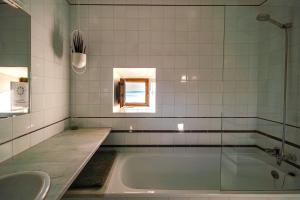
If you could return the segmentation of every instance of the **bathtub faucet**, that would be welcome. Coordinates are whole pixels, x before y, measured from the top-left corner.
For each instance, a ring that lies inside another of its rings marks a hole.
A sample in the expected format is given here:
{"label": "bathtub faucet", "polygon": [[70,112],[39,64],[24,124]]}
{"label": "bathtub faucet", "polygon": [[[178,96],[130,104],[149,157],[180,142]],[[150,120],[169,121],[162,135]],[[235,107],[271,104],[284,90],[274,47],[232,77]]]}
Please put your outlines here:
{"label": "bathtub faucet", "polygon": [[283,153],[280,148],[276,147],[274,148],[267,148],[266,147],[265,152],[276,158],[276,161],[278,165],[282,165],[280,164],[284,161],[292,162],[296,162],[297,160],[297,159],[296,155],[292,154],[283,154]]}
{"label": "bathtub faucet", "polygon": [[265,152],[277,158],[280,156],[280,151],[281,153],[280,148],[276,147],[274,148],[267,148],[266,147]]}
{"label": "bathtub faucet", "polygon": [[273,148],[266,148],[265,151],[267,153],[270,155],[275,157],[276,158],[276,162],[278,165],[282,165],[281,164],[283,160],[282,153],[280,149],[281,148],[275,147]]}

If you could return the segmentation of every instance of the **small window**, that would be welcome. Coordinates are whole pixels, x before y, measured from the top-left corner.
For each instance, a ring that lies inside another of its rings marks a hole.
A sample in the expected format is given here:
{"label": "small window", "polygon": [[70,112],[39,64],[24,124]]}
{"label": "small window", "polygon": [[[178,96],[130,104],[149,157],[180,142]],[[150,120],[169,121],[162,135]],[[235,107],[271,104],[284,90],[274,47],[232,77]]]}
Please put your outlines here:
{"label": "small window", "polygon": [[113,113],[155,113],[156,107],[156,68],[113,68],[113,103],[112,107],[113,109]]}
{"label": "small window", "polygon": [[120,79],[120,107],[127,106],[149,106],[149,79],[135,78],[128,78],[126,79]]}

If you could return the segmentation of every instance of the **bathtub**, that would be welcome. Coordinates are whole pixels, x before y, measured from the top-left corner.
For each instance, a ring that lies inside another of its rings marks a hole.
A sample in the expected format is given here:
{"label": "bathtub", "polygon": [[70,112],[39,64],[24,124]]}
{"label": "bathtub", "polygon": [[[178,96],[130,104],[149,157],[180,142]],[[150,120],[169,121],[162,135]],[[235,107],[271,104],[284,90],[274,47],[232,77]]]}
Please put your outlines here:
{"label": "bathtub", "polygon": [[[146,152],[120,152],[113,168],[106,192],[109,194],[145,194],[186,195],[209,194],[219,194],[228,192],[235,193],[262,193],[259,191],[267,191],[275,194],[277,190],[281,190],[300,189],[300,181],[299,177],[292,177],[287,175],[286,171],[298,171],[287,166],[275,167],[272,160],[265,155],[259,152],[258,148],[248,148],[241,150],[236,150],[223,151],[219,148],[196,148],[196,150],[180,152]],[[270,171],[276,171],[279,177],[275,180]]]}
{"label": "bathtub", "polygon": [[[280,168],[275,165],[275,160],[256,147],[244,148],[220,148],[216,147],[174,148],[129,148],[125,148],[119,151],[109,176],[104,187],[100,189],[80,189],[76,191],[68,191],[66,197],[100,198],[107,197],[108,199],[122,197],[147,199],[150,197],[166,197],[170,199],[181,197],[184,199],[189,199],[195,197],[218,199],[237,197],[241,198],[256,197],[262,198],[269,197],[273,200],[290,199],[300,199],[300,180],[298,176],[294,177],[288,176],[287,173],[292,171],[300,176],[299,170],[284,163]],[[278,173],[278,179],[274,179],[271,175],[271,171]]]}
{"label": "bathtub", "polygon": [[120,165],[121,169],[119,175],[120,182],[129,188],[145,190],[212,190],[217,190],[219,187],[219,178],[220,172],[219,167],[219,154],[211,153],[200,155],[195,154],[153,153],[151,154],[124,155]]}

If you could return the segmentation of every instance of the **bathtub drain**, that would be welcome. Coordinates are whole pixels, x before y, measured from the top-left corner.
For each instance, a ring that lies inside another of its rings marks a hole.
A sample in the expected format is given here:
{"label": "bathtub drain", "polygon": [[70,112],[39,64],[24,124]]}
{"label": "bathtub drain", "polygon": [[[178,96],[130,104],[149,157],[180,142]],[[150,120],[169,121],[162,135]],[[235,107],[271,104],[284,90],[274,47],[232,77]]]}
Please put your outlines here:
{"label": "bathtub drain", "polygon": [[271,176],[275,179],[279,179],[279,175],[277,171],[273,170],[271,172]]}

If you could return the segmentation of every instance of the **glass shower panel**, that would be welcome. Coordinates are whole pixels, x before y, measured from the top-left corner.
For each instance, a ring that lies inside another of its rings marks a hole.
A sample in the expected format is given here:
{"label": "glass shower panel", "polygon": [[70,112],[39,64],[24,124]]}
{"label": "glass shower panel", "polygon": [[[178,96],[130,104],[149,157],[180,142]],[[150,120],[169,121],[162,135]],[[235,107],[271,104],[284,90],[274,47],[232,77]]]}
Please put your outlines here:
{"label": "glass shower panel", "polygon": [[289,31],[289,47],[288,68],[287,91],[287,112],[286,139],[287,143],[285,146],[285,153],[290,160],[289,161],[295,165],[293,166],[286,164],[287,169],[288,168],[284,186],[284,190],[299,190],[300,188],[299,170],[300,162],[300,58],[299,54],[300,50],[300,44],[299,40],[300,36],[299,32],[300,16],[299,9],[300,11],[300,5],[299,1],[289,1],[290,5],[281,4],[279,8],[277,6],[277,12],[286,17],[284,20],[287,22],[291,22],[293,26]]}
{"label": "glass shower panel", "polygon": [[[283,78],[281,74],[283,68],[280,60],[283,58],[279,52],[273,51],[275,47],[267,40],[270,36],[267,30],[271,27],[265,27],[263,23],[256,21],[256,17],[259,11],[258,7],[236,6],[226,7],[225,22],[224,61],[224,72],[223,76],[224,86],[223,90],[222,147],[221,172],[221,190],[242,190],[246,191],[281,190],[283,186],[285,174],[284,170],[276,166],[276,162],[275,158],[264,152],[266,148],[280,147],[280,142],[270,138],[275,137],[281,137],[282,131],[282,123],[273,123],[273,121],[282,121],[282,90]],[[265,131],[271,132],[266,136]],[[283,45],[280,41],[278,45]],[[276,55],[276,60],[272,59]],[[277,62],[277,66],[273,65]]]}

